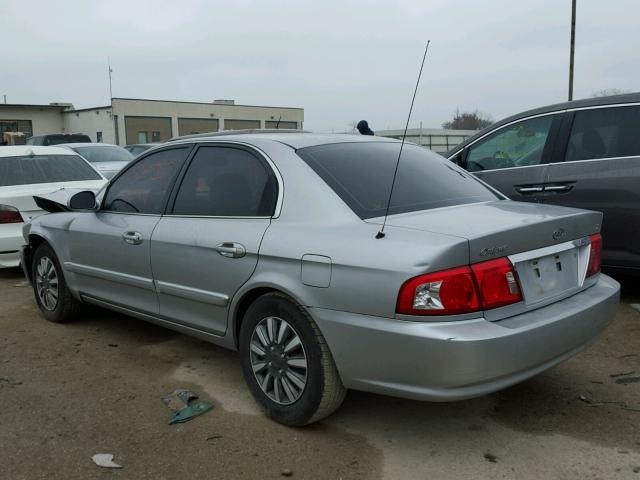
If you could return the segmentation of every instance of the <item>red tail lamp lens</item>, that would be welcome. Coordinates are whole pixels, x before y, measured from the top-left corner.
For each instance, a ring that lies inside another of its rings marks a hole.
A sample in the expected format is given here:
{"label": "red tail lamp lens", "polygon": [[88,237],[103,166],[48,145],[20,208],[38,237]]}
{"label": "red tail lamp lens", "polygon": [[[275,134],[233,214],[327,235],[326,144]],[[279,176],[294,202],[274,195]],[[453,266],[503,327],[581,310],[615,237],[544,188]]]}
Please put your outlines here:
{"label": "red tail lamp lens", "polygon": [[602,238],[600,234],[594,234],[590,236],[590,240],[591,244],[589,262],[586,276],[589,277],[599,272],[601,268],[602,244]]}
{"label": "red tail lamp lens", "polygon": [[0,205],[0,224],[19,223],[23,222],[21,215],[17,209],[11,206],[5,205]]}

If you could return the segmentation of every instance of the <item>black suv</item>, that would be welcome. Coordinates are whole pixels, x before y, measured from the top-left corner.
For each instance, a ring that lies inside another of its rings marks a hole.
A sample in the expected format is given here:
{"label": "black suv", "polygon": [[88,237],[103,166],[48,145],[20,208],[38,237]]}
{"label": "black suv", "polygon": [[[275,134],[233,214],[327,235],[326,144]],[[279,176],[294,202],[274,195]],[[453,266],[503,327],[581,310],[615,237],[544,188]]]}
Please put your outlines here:
{"label": "black suv", "polygon": [[601,211],[605,214],[602,229],[604,245],[602,262],[604,267],[627,273],[640,274],[640,156],[640,93],[629,94],[572,101],[540,108],[509,117],[488,127],[444,155],[514,200],[555,204]]}

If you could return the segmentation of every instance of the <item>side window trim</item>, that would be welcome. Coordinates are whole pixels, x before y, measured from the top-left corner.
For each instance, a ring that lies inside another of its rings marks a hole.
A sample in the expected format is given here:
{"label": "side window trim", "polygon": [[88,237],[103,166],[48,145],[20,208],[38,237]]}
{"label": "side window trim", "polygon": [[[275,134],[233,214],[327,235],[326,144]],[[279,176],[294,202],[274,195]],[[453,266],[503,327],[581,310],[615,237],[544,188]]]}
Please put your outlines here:
{"label": "side window trim", "polygon": [[[194,152],[194,144],[180,144],[178,145],[171,145],[170,147],[150,150],[141,154],[133,160],[117,173],[109,182],[101,193],[101,203],[99,211],[116,214],[120,214],[144,216],[161,216],[166,211],[171,192],[175,186],[176,181],[185,165],[189,162]],[[164,205],[159,214],[152,214],[132,212],[122,212],[110,210],[105,208],[104,201],[108,195],[110,189],[117,179],[136,164],[151,155],[169,150],[182,149],[187,146],[189,150],[186,156],[182,161],[182,165],[177,168],[176,172],[170,182],[172,186],[169,191],[170,193],[165,198],[163,203]]]}
{"label": "side window trim", "polygon": [[[283,186],[281,176],[277,168],[266,154],[254,146],[239,142],[219,141],[211,142],[200,142],[194,145],[194,147],[175,181],[166,205],[164,216],[187,218],[231,218],[254,219],[277,218],[280,213],[282,200]],[[235,148],[246,152],[252,155],[259,161],[260,161],[269,173],[269,177],[274,179],[277,189],[276,202],[273,214],[268,216],[222,216],[200,215],[177,215],[173,214],[173,210],[178,192],[183,182],[184,178],[196,155],[199,149],[208,147],[229,148]]]}
{"label": "side window trim", "polygon": [[[463,150],[462,163],[464,169],[466,170],[468,165],[468,159],[471,149],[483,140],[494,135],[504,129],[536,118],[541,118],[546,116],[550,116],[554,117],[549,128],[549,132],[545,140],[545,144],[542,155],[542,161],[538,164],[517,166],[505,168],[498,168],[482,170],[482,172],[488,172],[524,168],[539,167],[537,166],[553,163],[553,161],[548,159],[552,158],[550,154],[554,151],[553,147],[557,142],[556,132],[561,118],[565,115],[566,111],[554,111],[528,117],[524,117],[510,122],[490,131],[470,144],[465,146]],[[456,157],[456,153],[449,158]]]}

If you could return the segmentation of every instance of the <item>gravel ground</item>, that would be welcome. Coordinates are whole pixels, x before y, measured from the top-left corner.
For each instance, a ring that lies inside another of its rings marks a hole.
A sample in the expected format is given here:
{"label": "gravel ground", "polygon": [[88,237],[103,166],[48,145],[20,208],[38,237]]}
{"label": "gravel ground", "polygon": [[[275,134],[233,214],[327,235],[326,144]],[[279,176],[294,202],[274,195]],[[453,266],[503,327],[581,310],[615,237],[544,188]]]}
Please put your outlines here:
{"label": "gravel ground", "polygon": [[[138,479],[315,478],[323,479],[378,478],[472,479],[485,478],[640,479],[640,381],[640,334],[640,313],[629,305],[640,302],[640,280],[623,279],[623,302],[614,322],[594,345],[571,360],[527,382],[495,394],[468,401],[446,404],[429,404],[350,391],[342,408],[326,421],[303,429],[290,429],[264,419],[244,385],[237,354],[131,318],[100,310],[89,311],[86,320],[64,325],[49,324],[40,315],[19,270],[1,270],[0,283],[0,479],[82,479],[105,478]],[[185,424],[168,426],[171,412],[159,399],[176,388],[189,388],[215,404],[215,410]],[[94,453],[113,453],[122,470],[102,470],[90,460]]]}

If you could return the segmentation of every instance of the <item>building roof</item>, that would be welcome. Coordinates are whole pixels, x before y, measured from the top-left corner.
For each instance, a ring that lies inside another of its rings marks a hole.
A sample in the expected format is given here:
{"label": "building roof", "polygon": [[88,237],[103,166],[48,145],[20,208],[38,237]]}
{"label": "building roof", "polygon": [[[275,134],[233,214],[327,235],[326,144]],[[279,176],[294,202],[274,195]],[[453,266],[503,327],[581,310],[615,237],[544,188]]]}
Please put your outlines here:
{"label": "building roof", "polygon": [[227,104],[208,102],[179,101],[175,100],[142,99],[138,98],[133,98],[113,97],[112,100],[131,101],[157,102],[166,103],[178,103],[187,104],[204,105],[214,107],[240,107],[261,108],[284,109],[305,110],[301,107],[294,107],[272,106],[257,105],[235,104]]}
{"label": "building roof", "polygon": [[74,108],[72,104],[59,105],[43,104],[8,104],[0,103],[0,108],[30,108],[49,109],[66,110],[70,108]]}

